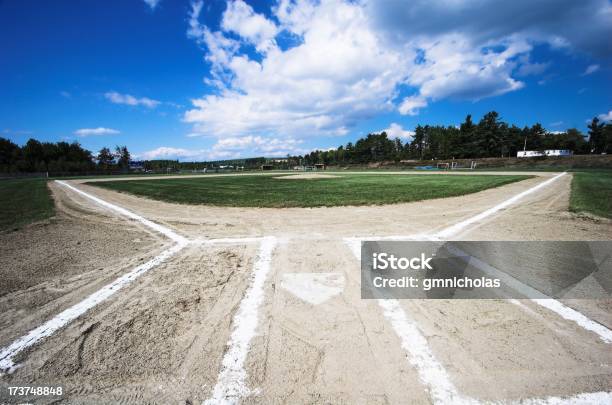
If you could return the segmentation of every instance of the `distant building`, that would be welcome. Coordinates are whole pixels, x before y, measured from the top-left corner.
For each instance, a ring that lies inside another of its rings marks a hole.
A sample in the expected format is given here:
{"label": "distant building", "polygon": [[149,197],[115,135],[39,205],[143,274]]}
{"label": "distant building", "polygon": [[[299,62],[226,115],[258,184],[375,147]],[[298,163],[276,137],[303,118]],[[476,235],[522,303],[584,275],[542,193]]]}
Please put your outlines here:
{"label": "distant building", "polygon": [[568,157],[573,155],[573,152],[570,150],[547,150],[543,151],[517,151],[517,158],[530,158],[534,157],[555,156],[559,156]]}
{"label": "distant building", "polygon": [[546,157],[547,156],[572,156],[573,154],[574,153],[570,150],[545,150]]}
{"label": "distant building", "polygon": [[518,151],[517,154],[517,158],[522,158],[537,157],[541,157],[545,156],[543,152],[541,151]]}
{"label": "distant building", "polygon": [[316,171],[317,170],[325,170],[326,167],[325,164],[319,163],[314,165]]}
{"label": "distant building", "polygon": [[261,166],[261,170],[271,170],[273,169],[273,165],[269,164],[264,164],[262,165]]}

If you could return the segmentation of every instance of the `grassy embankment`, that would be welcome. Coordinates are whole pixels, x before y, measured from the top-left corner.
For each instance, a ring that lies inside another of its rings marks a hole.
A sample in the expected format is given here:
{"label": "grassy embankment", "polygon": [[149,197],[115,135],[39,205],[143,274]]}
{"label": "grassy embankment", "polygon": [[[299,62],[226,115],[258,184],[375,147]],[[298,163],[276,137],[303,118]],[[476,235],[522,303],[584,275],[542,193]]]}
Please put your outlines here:
{"label": "grassy embankment", "polygon": [[572,189],[570,201],[570,211],[580,213],[584,212],[607,218],[612,218],[612,170],[605,170],[597,171],[582,171],[573,173]]}
{"label": "grassy embankment", "polygon": [[47,187],[47,180],[38,178],[29,178],[27,179],[16,179],[0,180],[0,206],[2,207],[0,211],[0,231],[16,229],[24,225],[49,218],[54,212],[54,205]]}

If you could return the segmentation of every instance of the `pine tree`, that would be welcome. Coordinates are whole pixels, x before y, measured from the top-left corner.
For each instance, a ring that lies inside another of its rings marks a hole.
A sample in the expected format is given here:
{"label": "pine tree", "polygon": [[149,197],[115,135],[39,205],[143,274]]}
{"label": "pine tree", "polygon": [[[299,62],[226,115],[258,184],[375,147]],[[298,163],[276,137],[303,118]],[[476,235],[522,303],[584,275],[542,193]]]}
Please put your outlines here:
{"label": "pine tree", "polygon": [[588,126],[589,130],[589,142],[590,152],[598,154],[606,151],[606,141],[604,133],[604,124],[600,122],[599,118],[594,117],[591,122]]}

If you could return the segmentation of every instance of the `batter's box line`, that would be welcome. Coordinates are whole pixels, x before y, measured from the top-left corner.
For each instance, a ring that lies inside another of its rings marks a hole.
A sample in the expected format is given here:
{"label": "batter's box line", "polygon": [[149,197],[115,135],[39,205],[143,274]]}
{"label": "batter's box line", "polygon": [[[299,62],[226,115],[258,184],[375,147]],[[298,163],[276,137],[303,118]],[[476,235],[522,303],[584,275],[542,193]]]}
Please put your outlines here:
{"label": "batter's box line", "polygon": [[[400,339],[402,348],[406,351],[409,362],[416,368],[420,379],[427,389],[433,402],[437,404],[458,403],[474,404],[480,401],[461,395],[452,382],[445,368],[436,358],[431,350],[427,341],[414,320],[409,317],[400,305],[399,299],[378,299],[377,301],[385,316]],[[358,261],[361,257],[360,248],[363,240],[388,241],[443,240],[456,235],[468,227],[516,203],[536,191],[552,183],[563,176],[564,172],[529,189],[520,193],[481,213],[460,222],[432,235],[423,234],[402,236],[391,236],[349,237],[342,239]],[[610,343],[609,336],[611,330],[591,320],[579,312],[574,310],[551,298],[531,300],[549,309],[566,319],[576,322],[580,326],[597,334],[605,343]],[[612,403],[612,392],[593,392],[564,397],[533,398],[506,402],[521,404],[587,404]]]}
{"label": "batter's box line", "polygon": [[[402,349],[406,352],[409,363],[416,368],[419,379],[428,391],[433,403],[438,404],[463,404],[496,403],[500,402],[483,402],[460,394],[451,379],[446,369],[437,359],[430,347],[425,336],[421,331],[415,320],[411,318],[401,306],[399,299],[376,299],[381,308],[384,316],[391,325],[394,331],[400,340]],[[563,397],[532,398],[515,401],[506,401],[502,403],[562,405],[612,403],[612,392],[595,392],[593,393],[584,393],[573,396]],[[345,243],[358,261],[360,258],[360,246],[361,238],[344,238]],[[395,239],[388,237],[377,238],[373,237],[364,240],[398,240],[403,241],[416,240],[415,237],[406,236]]]}
{"label": "batter's box line", "polygon": [[[14,341],[9,345],[0,349],[0,376],[6,373],[11,373],[19,366],[12,361],[16,355],[28,348],[42,341],[101,303],[105,301],[126,286],[147,272],[168,260],[193,242],[185,237],[178,234],[173,230],[162,225],[158,224],[115,204],[110,203],[77,188],[64,181],[56,180],[56,183],[92,201],[105,208],[115,212],[123,216],[134,220],[172,240],[175,244],[150,260],[138,266],[90,295],[83,300],[73,305]],[[264,238],[225,238],[206,241],[201,240],[197,241],[210,244],[241,243],[257,241],[262,242],[268,239]]]}

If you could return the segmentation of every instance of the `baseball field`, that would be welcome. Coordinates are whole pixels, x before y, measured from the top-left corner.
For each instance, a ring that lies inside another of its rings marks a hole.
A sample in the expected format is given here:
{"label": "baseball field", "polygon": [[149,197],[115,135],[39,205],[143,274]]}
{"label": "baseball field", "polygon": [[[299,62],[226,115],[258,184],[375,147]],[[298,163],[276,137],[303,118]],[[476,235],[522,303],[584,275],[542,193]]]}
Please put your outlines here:
{"label": "baseball field", "polygon": [[66,403],[134,402],[163,403],[607,403],[612,402],[612,301],[608,299],[364,300],[360,294],[359,243],[369,240],[608,240],[611,236],[609,174],[550,172],[381,172],[267,173],[235,175],[151,176],[61,180],[18,180],[36,197],[20,196],[13,183],[0,182],[8,209],[2,212],[0,240],[0,365],[2,386],[55,384],[64,387]]}

